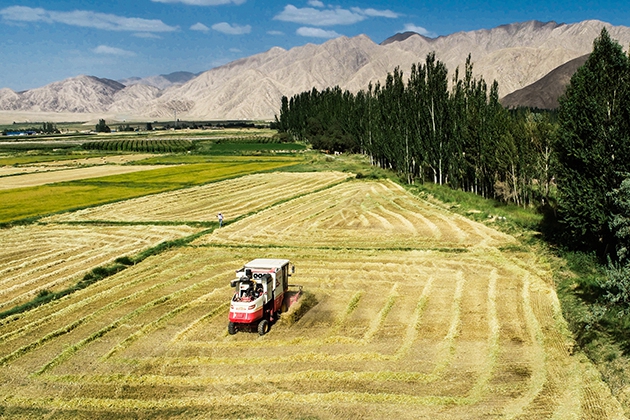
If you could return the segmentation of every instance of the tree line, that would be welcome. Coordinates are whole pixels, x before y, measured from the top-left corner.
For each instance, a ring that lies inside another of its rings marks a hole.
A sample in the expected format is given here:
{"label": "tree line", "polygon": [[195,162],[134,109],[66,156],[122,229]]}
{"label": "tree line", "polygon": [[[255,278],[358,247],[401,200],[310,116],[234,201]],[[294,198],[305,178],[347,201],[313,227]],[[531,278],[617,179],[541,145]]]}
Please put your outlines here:
{"label": "tree line", "polygon": [[414,64],[407,79],[399,68],[388,74],[383,84],[378,82],[354,94],[336,87],[319,91],[315,89],[282,99],[280,113],[276,118],[276,128],[297,140],[310,142],[314,148],[339,152],[354,152],[367,154],[373,164],[396,171],[409,183],[430,181],[520,205],[528,205],[536,201],[548,200],[551,179],[550,162],[550,135],[553,131],[550,114],[527,111],[508,111],[499,104],[499,88],[496,81],[489,86],[482,78],[475,78],[470,55],[466,60],[463,76],[456,70],[449,88],[449,76],[446,66],[430,52],[423,63]]}

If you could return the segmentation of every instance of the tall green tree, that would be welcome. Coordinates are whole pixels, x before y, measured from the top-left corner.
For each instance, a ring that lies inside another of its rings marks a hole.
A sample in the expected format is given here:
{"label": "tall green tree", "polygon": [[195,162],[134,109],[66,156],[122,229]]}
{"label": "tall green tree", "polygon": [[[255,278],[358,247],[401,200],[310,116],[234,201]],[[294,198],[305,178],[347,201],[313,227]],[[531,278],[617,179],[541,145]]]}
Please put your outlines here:
{"label": "tall green tree", "polygon": [[586,63],[574,74],[559,107],[559,130],[555,145],[557,164],[556,170],[558,187],[558,217],[562,228],[562,239],[565,244],[575,248],[596,250],[606,253],[611,252],[610,246],[615,242],[609,226],[613,204],[608,192],[620,185],[623,177],[622,173],[630,172],[630,146],[628,126],[628,107],[629,60],[618,43],[612,39],[604,28],[594,42],[593,51]]}
{"label": "tall green tree", "polygon": [[609,195],[613,201],[615,208],[614,215],[610,223],[610,227],[617,240],[616,255],[608,257],[607,277],[600,285],[603,291],[603,299],[607,308],[616,311],[619,316],[630,315],[630,178],[626,178],[622,182],[619,188],[614,189]]}
{"label": "tall green tree", "polygon": [[109,126],[108,127],[104,119],[99,119],[99,121],[97,125],[95,127],[95,131],[98,132],[104,132],[108,133],[112,131],[111,130]]}

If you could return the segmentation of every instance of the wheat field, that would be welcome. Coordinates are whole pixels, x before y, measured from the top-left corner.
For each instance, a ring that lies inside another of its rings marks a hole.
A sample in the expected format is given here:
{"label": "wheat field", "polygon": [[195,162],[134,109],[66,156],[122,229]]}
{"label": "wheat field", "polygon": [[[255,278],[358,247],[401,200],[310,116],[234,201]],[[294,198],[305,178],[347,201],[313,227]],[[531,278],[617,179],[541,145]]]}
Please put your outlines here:
{"label": "wheat field", "polygon": [[[172,193],[157,200],[166,206],[144,209],[140,199],[69,214],[49,220],[44,229],[69,228],[63,221],[97,220],[105,227],[107,220],[195,220],[202,212],[187,207],[196,200],[213,212],[221,207],[236,220],[183,246],[163,252],[67,297],[0,323],[0,414],[12,418],[72,419],[77,418],[249,418],[570,419],[622,419],[624,413],[588,360],[574,349],[551,282],[549,268],[538,256],[522,251],[516,239],[414,197],[392,181],[343,180],[348,176],[336,173],[304,174],[275,173],[262,178],[246,177],[214,184],[215,188]],[[234,271],[253,258],[290,258],[297,268],[290,282],[304,286],[301,314],[286,313],[265,336],[249,333],[227,334],[227,314]],[[276,192],[268,196],[274,204],[243,206],[236,199],[256,190],[255,197],[264,197],[265,178]]]}

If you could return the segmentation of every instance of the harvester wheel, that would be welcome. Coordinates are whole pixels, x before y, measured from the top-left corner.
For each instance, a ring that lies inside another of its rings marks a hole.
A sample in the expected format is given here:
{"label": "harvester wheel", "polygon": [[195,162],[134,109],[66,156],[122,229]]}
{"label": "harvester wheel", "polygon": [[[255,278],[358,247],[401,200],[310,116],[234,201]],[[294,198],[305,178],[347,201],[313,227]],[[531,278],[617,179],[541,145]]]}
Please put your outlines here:
{"label": "harvester wheel", "polygon": [[269,321],[268,321],[264,319],[258,324],[258,331],[259,335],[263,336],[264,335],[269,331],[270,327]]}
{"label": "harvester wheel", "polygon": [[288,309],[288,307],[286,301],[283,301],[281,308],[281,313],[286,313]]}
{"label": "harvester wheel", "polygon": [[233,322],[229,322],[228,327],[228,333],[231,335],[233,335],[237,333],[237,329],[235,324]]}

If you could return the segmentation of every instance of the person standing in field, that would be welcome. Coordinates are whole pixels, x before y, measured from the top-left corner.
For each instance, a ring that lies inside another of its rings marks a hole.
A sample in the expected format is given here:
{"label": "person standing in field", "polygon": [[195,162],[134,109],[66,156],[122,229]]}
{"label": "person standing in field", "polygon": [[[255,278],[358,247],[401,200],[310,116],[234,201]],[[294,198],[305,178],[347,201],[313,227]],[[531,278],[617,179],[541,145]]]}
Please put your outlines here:
{"label": "person standing in field", "polygon": [[224,218],[222,214],[223,213],[218,213],[217,218],[218,216],[219,223],[219,227],[222,227],[223,219]]}

